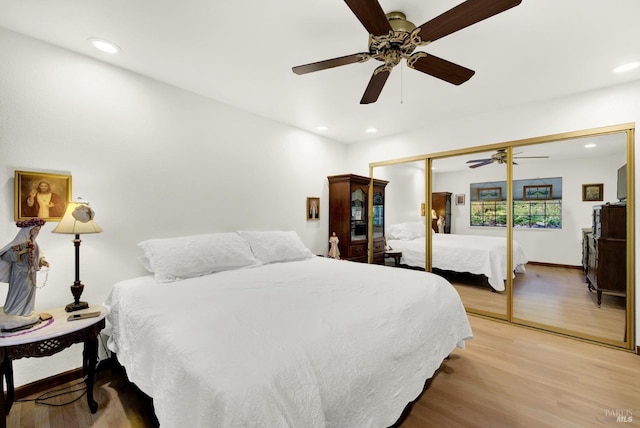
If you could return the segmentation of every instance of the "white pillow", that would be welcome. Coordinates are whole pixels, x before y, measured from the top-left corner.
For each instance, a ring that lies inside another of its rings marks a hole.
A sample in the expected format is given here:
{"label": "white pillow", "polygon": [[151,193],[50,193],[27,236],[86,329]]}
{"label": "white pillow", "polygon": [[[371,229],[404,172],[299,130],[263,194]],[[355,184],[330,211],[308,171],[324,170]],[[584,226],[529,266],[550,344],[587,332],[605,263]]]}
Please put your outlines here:
{"label": "white pillow", "polygon": [[261,263],[254,257],[247,242],[234,232],[217,233],[159,239],[153,239],[141,242],[137,245],[144,251],[144,255],[141,259],[146,268],[154,273],[154,277],[157,282],[167,282],[209,274],[216,272],[258,265]]}
{"label": "white pillow", "polygon": [[404,240],[408,240],[420,238],[425,236],[425,227],[424,223],[420,222],[406,222],[404,223],[395,224],[387,227],[387,239]]}
{"label": "white pillow", "polygon": [[265,264],[269,263],[301,260],[313,257],[312,253],[304,244],[298,235],[295,231],[238,231],[239,235],[245,239],[249,244],[254,255],[260,262]]}

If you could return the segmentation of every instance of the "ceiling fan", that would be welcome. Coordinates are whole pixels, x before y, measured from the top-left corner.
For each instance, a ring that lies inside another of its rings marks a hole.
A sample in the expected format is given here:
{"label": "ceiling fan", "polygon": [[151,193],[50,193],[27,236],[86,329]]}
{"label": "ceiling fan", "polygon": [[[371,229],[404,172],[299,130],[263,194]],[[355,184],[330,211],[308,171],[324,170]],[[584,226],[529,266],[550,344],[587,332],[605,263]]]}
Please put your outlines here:
{"label": "ceiling fan", "polygon": [[[469,168],[475,168],[493,163],[503,164],[507,162],[507,156],[506,147],[501,149],[497,149],[497,152],[489,158],[481,159],[476,159],[467,161],[466,163],[474,163],[473,165],[469,165]],[[522,153],[520,152],[518,153],[514,153],[513,159],[538,158],[549,158],[549,156],[528,156],[520,157],[515,155]],[[518,163],[513,162],[514,166]]]}
{"label": "ceiling fan", "polygon": [[416,47],[426,45],[436,40],[516,6],[523,0],[468,0],[417,27],[401,12],[392,12],[385,14],[377,0],[344,0],[369,33],[369,51],[335,58],[293,67],[292,71],[299,75],[369,60],[373,58],[384,63],[375,69],[360,103],[365,104],[374,103],[378,98],[392,69],[404,58],[408,67],[456,85],[460,85],[470,79],[475,71],[423,52],[414,52]]}

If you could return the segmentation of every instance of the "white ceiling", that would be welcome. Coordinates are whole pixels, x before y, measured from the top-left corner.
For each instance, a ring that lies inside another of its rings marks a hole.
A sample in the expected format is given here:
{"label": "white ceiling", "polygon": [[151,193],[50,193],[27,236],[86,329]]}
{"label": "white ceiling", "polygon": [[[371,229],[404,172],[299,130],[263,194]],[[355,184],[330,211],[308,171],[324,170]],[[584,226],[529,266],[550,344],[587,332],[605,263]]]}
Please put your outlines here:
{"label": "white ceiling", "polygon": [[[346,143],[400,133],[451,118],[599,88],[639,79],[640,69],[624,74],[611,73],[614,67],[640,58],[640,0],[523,0],[521,5],[418,49],[477,71],[469,81],[457,87],[406,67],[404,62],[394,69],[377,103],[360,106],[359,102],[377,62],[373,60],[299,76],[290,71],[292,66],[366,51],[368,34],[343,0],[276,0],[272,1],[138,0],[0,0],[0,26],[153,78],[266,117]],[[379,0],[384,12],[401,11],[418,26],[461,2],[457,0]],[[97,36],[117,43],[123,51],[115,57],[96,51],[86,39]],[[365,134],[367,127],[377,127],[378,134]],[[315,128],[322,123],[330,128],[322,133]]]}

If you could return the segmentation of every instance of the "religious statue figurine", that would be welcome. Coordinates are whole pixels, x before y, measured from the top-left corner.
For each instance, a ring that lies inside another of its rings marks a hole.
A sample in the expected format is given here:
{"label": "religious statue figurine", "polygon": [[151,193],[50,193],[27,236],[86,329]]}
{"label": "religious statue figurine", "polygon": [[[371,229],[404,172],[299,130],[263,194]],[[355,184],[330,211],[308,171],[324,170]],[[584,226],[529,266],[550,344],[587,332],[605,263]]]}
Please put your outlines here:
{"label": "religious statue figurine", "polygon": [[332,236],[329,239],[330,247],[328,255],[331,258],[339,259],[340,257],[340,253],[338,244],[339,240],[335,232],[332,232]]}
{"label": "religious statue figurine", "polygon": [[[0,331],[13,331],[29,327],[40,322],[42,316],[34,311],[37,284],[36,279],[36,274],[42,266],[49,266],[48,262],[42,257],[36,239],[41,228],[46,222],[38,217],[15,223],[20,229],[15,238],[8,244],[0,250],[0,282],[4,282],[9,284],[8,290],[4,306],[0,310]],[[43,314],[42,320],[49,318],[50,314]]]}
{"label": "religious statue figurine", "polygon": [[440,216],[437,221],[438,233],[444,233],[445,231],[445,218],[442,216]]}

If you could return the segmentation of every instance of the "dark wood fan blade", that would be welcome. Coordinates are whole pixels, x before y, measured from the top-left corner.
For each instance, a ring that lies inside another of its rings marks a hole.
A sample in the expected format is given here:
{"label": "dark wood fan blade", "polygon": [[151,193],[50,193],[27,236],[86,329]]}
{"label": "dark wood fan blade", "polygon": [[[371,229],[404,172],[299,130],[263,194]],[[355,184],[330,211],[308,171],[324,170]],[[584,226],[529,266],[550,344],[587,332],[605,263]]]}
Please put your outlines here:
{"label": "dark wood fan blade", "polygon": [[392,29],[384,12],[377,0],[345,0],[345,2],[369,33],[378,36],[388,34]]}
{"label": "dark wood fan blade", "polygon": [[360,102],[360,104],[367,104],[376,102],[390,74],[390,70],[385,65],[377,67],[372,76]]}
{"label": "dark wood fan blade", "polygon": [[479,163],[472,165],[470,165],[469,168],[475,168],[486,165],[493,163],[493,160],[487,160],[484,162]]}
{"label": "dark wood fan blade", "polygon": [[470,79],[476,72],[469,69],[432,55],[427,54],[423,52],[418,52],[411,55],[407,61],[407,66],[440,79],[444,80],[455,85],[459,85]]}
{"label": "dark wood fan blade", "polygon": [[492,161],[492,159],[488,158],[486,159],[479,159],[469,160],[465,163],[480,162]]}
{"label": "dark wood fan blade", "polygon": [[421,29],[419,35],[422,42],[426,43],[431,42],[474,24],[497,14],[503,12],[520,4],[522,0],[468,0],[455,7],[420,26]]}
{"label": "dark wood fan blade", "polygon": [[327,69],[359,62],[366,62],[371,56],[367,53],[358,53],[350,55],[331,59],[330,59],[299,66],[292,67],[292,71],[297,74],[300,75],[308,73]]}
{"label": "dark wood fan blade", "polygon": [[549,158],[549,156],[527,156],[523,157],[515,156],[514,159],[521,159],[542,158]]}

